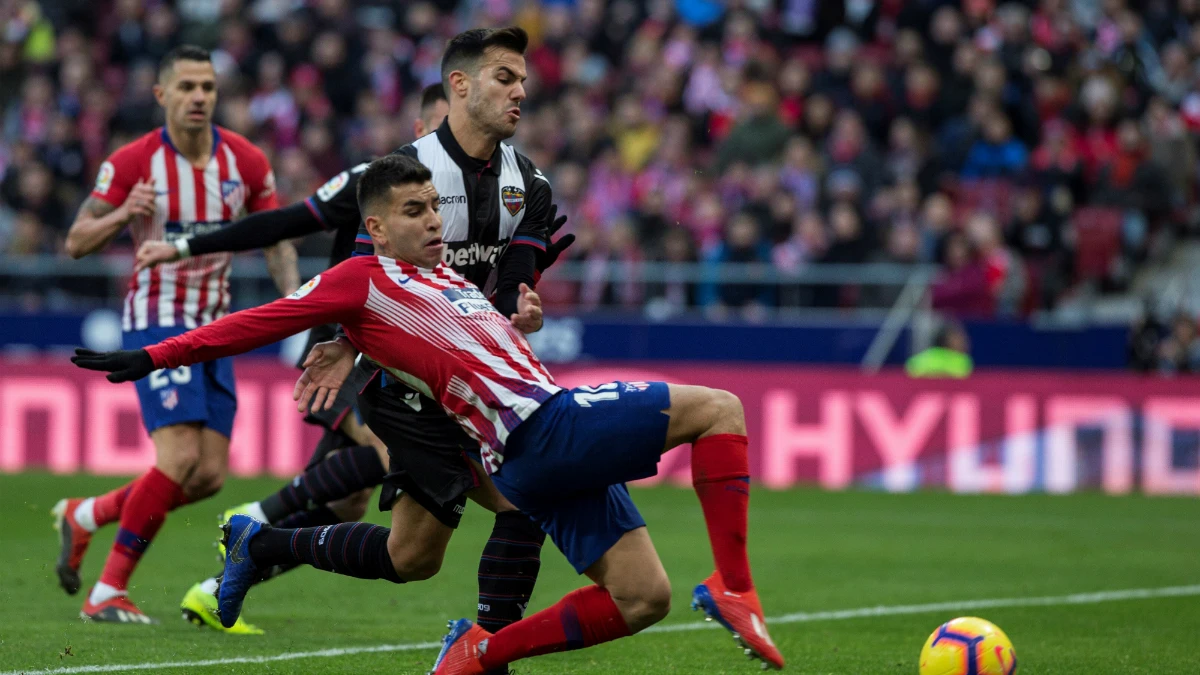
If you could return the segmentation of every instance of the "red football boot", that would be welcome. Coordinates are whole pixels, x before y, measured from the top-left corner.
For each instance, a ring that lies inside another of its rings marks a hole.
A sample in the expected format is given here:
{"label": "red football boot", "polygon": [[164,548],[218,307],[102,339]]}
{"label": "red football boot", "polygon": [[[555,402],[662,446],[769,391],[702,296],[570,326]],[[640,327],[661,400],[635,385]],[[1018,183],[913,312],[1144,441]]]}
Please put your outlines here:
{"label": "red football boot", "polygon": [[769,636],[758,597],[754,588],[744,592],[728,591],[718,573],[714,572],[706,581],[696,587],[693,593],[692,609],[703,609],[710,620],[716,620],[733,634],[736,641],[745,649],[745,653],[752,658],[762,659],[764,668],[783,669],[784,659]]}
{"label": "red football boot", "polygon": [[94,605],[88,599],[84,604],[80,612],[80,617],[85,620],[100,622],[121,623],[157,624],[158,621],[146,615],[125,595],[119,595]]}
{"label": "red football boot", "polygon": [[479,660],[480,655],[486,651],[486,640],[493,635],[467,619],[460,619],[448,623],[449,632],[443,639],[443,647],[429,675],[481,675],[486,672]]}

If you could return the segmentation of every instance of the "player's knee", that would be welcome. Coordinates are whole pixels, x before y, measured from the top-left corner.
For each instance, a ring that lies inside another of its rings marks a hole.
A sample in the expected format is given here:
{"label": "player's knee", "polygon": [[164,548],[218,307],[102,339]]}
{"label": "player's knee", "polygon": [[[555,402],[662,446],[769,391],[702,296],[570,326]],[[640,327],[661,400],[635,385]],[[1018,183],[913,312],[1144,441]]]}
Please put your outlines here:
{"label": "player's knee", "polygon": [[224,482],[224,471],[209,471],[201,467],[192,473],[182,486],[189,502],[194,502],[214,496],[222,489]]}
{"label": "player's knee", "polygon": [[347,497],[327,505],[335,514],[345,522],[349,522],[361,520],[368,510],[370,499],[373,493],[373,489],[365,489],[354,493]]}
{"label": "player's knee", "polygon": [[711,433],[729,433],[746,434],[744,409],[741,400],[735,395],[727,391],[713,388],[710,392],[710,406],[713,423],[713,429]]}
{"label": "player's knee", "polygon": [[392,563],[396,573],[401,579],[408,582],[425,580],[433,577],[441,570],[442,556],[426,551],[415,551],[408,547],[396,544],[389,538],[388,547]]}
{"label": "player's knee", "polygon": [[197,471],[201,464],[202,454],[202,449],[198,443],[181,443],[173,446],[166,452],[160,452],[158,463],[160,470],[185,485]]}
{"label": "player's knee", "polygon": [[669,614],[671,606],[671,589],[669,581],[665,577],[646,582],[638,591],[637,596],[629,608],[629,616],[626,617],[630,624],[638,630],[660,622]]}

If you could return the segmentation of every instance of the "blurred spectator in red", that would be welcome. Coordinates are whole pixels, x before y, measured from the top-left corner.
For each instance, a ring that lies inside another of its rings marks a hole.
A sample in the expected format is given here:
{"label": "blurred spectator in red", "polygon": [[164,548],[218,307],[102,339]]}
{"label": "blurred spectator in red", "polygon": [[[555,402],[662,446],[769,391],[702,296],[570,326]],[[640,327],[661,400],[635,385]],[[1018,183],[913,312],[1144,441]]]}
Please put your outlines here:
{"label": "blurred spectator in red", "polygon": [[932,305],[935,310],[943,311],[958,317],[989,317],[994,314],[995,306],[994,298],[989,288],[986,268],[974,253],[966,236],[958,232],[953,232],[944,240],[943,263],[945,267],[932,285]]}
{"label": "blurred spectator in red", "polygon": [[966,228],[967,237],[985,271],[988,290],[992,297],[997,314],[1001,316],[1014,316],[1020,310],[1026,287],[1025,269],[1020,260],[1004,243],[998,224],[990,214],[983,212],[977,212],[969,218]]}
{"label": "blurred spectator in red", "polygon": [[1100,169],[1094,194],[1094,203],[1138,212],[1153,220],[1169,209],[1173,201],[1170,192],[1170,183],[1162,167],[1152,160],[1138,121],[1133,119],[1125,119],[1118,126],[1118,149],[1115,156]]}

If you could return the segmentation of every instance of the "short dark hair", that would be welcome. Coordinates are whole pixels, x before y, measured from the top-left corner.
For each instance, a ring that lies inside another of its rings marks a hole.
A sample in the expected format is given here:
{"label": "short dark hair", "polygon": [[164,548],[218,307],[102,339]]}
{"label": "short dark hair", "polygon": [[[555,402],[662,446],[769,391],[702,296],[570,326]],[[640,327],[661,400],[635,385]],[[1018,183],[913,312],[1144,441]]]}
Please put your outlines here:
{"label": "short dark hair", "polygon": [[432,179],[431,171],[414,157],[401,154],[390,154],[372,162],[358,179],[356,196],[360,212],[364,218],[374,210],[380,200],[387,197],[392,187],[415,183],[423,183]]}
{"label": "short dark hair", "polygon": [[160,61],[158,71],[158,75],[160,79],[171,70],[177,61],[186,61],[211,62],[211,54],[208,50],[198,46],[185,44],[174,48],[165,55]]}
{"label": "short dark hair", "polygon": [[427,86],[423,91],[421,98],[420,108],[423,113],[438,102],[447,100],[445,90],[442,84],[439,83]]}
{"label": "short dark hair", "polygon": [[497,47],[523,55],[528,45],[528,36],[525,30],[516,26],[495,29],[470,29],[455,36],[448,42],[442,58],[441,71],[443,87],[448,93],[450,72],[458,70],[474,74],[478,72],[479,62],[487,49]]}

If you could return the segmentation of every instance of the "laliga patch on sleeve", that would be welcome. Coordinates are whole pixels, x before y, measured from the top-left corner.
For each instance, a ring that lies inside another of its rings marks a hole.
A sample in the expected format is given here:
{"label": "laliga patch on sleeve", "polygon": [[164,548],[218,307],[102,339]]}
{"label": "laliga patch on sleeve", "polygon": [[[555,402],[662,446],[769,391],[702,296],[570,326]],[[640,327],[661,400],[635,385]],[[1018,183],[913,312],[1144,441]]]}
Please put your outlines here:
{"label": "laliga patch on sleeve", "polygon": [[288,296],[288,299],[297,300],[306,296],[312,292],[320,284],[320,275],[317,275]]}
{"label": "laliga patch on sleeve", "polygon": [[258,197],[265,199],[275,192],[276,188],[276,182],[273,170],[268,170],[263,181],[263,188]]}
{"label": "laliga patch on sleeve", "polygon": [[111,162],[106,161],[100,166],[95,184],[94,191],[100,194],[107,194],[112,183],[115,173],[115,167]]}
{"label": "laliga patch on sleeve", "polygon": [[317,190],[317,197],[321,200],[327,202],[347,185],[348,182],[349,172],[343,171],[332,178]]}

